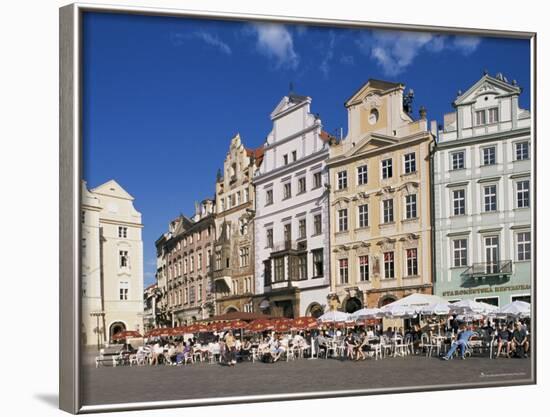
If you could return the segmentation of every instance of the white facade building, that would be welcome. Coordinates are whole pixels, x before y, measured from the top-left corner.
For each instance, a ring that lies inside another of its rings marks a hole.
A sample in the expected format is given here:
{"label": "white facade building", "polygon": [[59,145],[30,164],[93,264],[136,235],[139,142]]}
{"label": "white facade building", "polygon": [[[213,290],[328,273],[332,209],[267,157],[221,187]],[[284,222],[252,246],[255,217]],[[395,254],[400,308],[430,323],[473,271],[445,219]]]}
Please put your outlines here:
{"label": "white facade building", "polygon": [[113,335],[124,330],[132,330],[143,331],[143,246],[141,234],[142,225],[140,213],[136,211],[133,205],[133,198],[115,180],[111,180],[89,191],[84,182],[82,189],[82,278],[81,284],[82,296],[82,326],[83,344],[90,345],[110,341]]}
{"label": "white facade building", "polygon": [[459,94],[454,103],[455,111],[446,115],[434,156],[434,204],[436,261],[435,268],[435,285],[436,293],[450,300],[469,298],[501,306],[515,300],[529,300],[531,292],[531,212],[532,208],[531,149],[531,119],[529,111],[519,107],[518,100],[521,90],[514,82],[509,83],[501,73],[494,77],[486,74],[465,92]]}
{"label": "white facade building", "polygon": [[253,181],[256,189],[255,248],[256,311],[289,317],[322,314],[326,306],[329,289],[329,245],[327,173],[328,145],[329,136],[323,131],[320,119],[310,113],[311,98],[290,94],[283,98],[271,114],[273,127],[264,146],[264,159]]}

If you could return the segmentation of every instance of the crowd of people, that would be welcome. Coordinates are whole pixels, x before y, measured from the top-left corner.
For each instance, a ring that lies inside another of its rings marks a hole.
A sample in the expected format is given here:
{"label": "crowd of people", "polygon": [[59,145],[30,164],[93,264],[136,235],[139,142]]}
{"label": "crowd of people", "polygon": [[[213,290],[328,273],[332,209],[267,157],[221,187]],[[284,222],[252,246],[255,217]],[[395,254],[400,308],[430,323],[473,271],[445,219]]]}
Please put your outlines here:
{"label": "crowd of people", "polygon": [[[387,327],[384,331],[381,321],[371,326],[356,326],[352,328],[343,328],[331,327],[306,331],[279,333],[267,331],[261,333],[251,332],[229,331],[218,333],[200,334],[185,340],[181,337],[167,339],[157,338],[136,349],[126,343],[123,350],[129,362],[154,365],[163,364],[176,365],[205,360],[216,361],[228,366],[234,366],[239,362],[248,359],[274,363],[283,358],[291,358],[313,355],[326,357],[331,354],[340,358],[357,361],[364,360],[382,345],[390,348],[396,340],[405,341],[412,354],[421,353],[425,347],[425,341],[437,335],[445,348],[441,353],[441,359],[450,360],[456,353],[461,359],[465,357],[472,337],[482,341],[484,346],[496,349],[496,357],[526,357],[529,353],[529,331],[527,323],[523,319],[513,322],[490,320],[481,321],[475,326],[461,322],[455,314],[447,319],[428,319],[422,322],[405,321],[405,327]],[[338,347],[338,353],[334,347],[336,342]]]}

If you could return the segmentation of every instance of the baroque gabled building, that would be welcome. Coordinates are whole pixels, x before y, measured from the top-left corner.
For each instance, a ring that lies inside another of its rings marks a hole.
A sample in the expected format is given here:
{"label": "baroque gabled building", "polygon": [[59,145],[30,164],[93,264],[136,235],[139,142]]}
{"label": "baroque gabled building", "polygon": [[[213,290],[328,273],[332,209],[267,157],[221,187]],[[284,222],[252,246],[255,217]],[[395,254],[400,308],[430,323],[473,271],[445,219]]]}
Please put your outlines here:
{"label": "baroque gabled building", "polygon": [[473,299],[501,306],[515,300],[531,301],[531,247],[532,243],[531,222],[532,203],[531,150],[531,119],[529,111],[519,107],[520,88],[515,81],[509,82],[501,73],[494,76],[485,74],[465,92],[460,92],[453,103],[454,111],[445,115],[434,157],[435,176],[434,183],[436,265],[435,293],[450,300]]}
{"label": "baroque gabled building", "polygon": [[165,315],[169,320],[168,324],[172,326],[185,325],[215,315],[215,302],[212,283],[212,272],[211,263],[216,231],[214,217],[214,200],[207,199],[196,205],[195,214],[191,218],[181,215],[169,223],[169,232],[157,241],[157,255],[164,258],[157,262],[166,269],[166,289],[162,296],[166,299],[166,311]]}
{"label": "baroque gabled building", "polygon": [[344,140],[330,147],[330,158],[328,162],[330,181],[331,293],[328,300],[331,307],[350,312],[366,307],[379,307],[413,292],[432,293],[430,178],[430,148],[434,142],[434,136],[422,108],[419,121],[411,117],[411,95],[404,95],[404,84],[370,79],[345,104],[348,114],[348,133]]}
{"label": "baroque gabled building", "polygon": [[321,120],[310,112],[311,98],[290,93],[281,100],[271,114],[272,128],[263,147],[264,154],[262,163],[254,178],[256,197],[256,210],[254,223],[255,249],[255,311],[288,317],[322,314],[325,308],[329,282],[329,260],[328,247],[329,241],[327,176],[326,161],[328,157],[328,135],[322,132]]}
{"label": "baroque gabled building", "polygon": [[254,150],[245,148],[238,133],[231,141],[222,172],[218,173],[216,184],[216,221],[217,239],[214,246],[213,265],[213,276],[216,298],[216,309],[218,314],[222,314],[235,311],[253,312],[253,298],[255,290],[254,273],[254,230],[255,196],[252,181],[255,174],[262,161],[263,155],[263,149]]}
{"label": "baroque gabled building", "polygon": [[140,214],[134,207],[134,198],[128,193],[113,179],[89,191],[84,181],[82,185],[82,257],[81,287],[82,295],[82,339],[84,345],[99,344],[110,341],[113,335],[124,330],[132,330],[143,331],[143,246],[141,232],[143,227]]}

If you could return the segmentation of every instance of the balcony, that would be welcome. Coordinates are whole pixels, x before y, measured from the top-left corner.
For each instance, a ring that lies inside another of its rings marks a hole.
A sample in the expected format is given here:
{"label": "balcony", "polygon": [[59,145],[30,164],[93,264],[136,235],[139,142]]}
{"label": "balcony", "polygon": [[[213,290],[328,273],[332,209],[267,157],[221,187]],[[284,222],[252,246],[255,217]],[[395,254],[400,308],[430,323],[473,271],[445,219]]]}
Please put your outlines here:
{"label": "balcony", "polygon": [[509,280],[512,273],[512,260],[502,260],[504,261],[489,262],[475,263],[468,267],[465,271],[461,273],[462,285],[464,287],[480,285],[492,285],[505,282]]}

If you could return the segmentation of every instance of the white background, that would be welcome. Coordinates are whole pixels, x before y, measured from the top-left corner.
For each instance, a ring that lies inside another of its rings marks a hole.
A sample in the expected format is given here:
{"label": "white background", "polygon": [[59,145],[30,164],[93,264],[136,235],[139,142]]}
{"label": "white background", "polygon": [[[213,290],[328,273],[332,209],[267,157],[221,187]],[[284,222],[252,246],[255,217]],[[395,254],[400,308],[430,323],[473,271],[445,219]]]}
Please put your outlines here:
{"label": "white background", "polygon": [[[55,0],[4,0],[0,14],[0,173],[1,189],[0,214],[1,343],[0,369],[2,383],[0,409],[3,415],[49,416],[62,414],[57,408],[58,348],[58,8],[67,3]],[[538,31],[538,112],[538,180],[543,185],[538,195],[539,218],[538,236],[549,235],[548,222],[544,214],[548,207],[544,184],[549,179],[548,148],[548,100],[550,96],[547,83],[549,57],[548,38],[550,34],[544,2],[526,1],[476,1],[464,0],[451,2],[418,0],[375,2],[339,0],[326,3],[283,0],[260,3],[246,0],[158,1],[130,1],[117,0],[117,4],[126,4],[207,10],[341,19],[530,31]],[[539,239],[538,297],[539,301],[539,384],[534,386],[332,399],[139,412],[143,416],[179,416],[191,414],[212,415],[216,414],[266,417],[299,414],[321,416],[340,414],[367,415],[403,414],[408,416],[439,414],[451,415],[463,410],[469,415],[493,414],[522,415],[533,413],[539,405],[548,404],[549,384],[547,376],[548,364],[547,308],[544,304],[548,288],[544,258],[548,247]]]}

